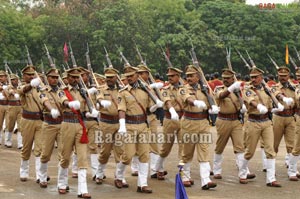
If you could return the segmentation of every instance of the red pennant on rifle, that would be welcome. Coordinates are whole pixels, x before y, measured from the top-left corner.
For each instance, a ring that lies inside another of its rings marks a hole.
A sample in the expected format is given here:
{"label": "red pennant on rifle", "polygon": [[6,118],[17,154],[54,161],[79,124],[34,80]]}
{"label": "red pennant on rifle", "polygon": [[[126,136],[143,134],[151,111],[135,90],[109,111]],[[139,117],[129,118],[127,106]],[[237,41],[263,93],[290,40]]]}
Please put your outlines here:
{"label": "red pennant on rifle", "polygon": [[68,52],[68,47],[65,41],[63,50],[64,52],[64,62],[68,62],[68,55],[69,57]]}

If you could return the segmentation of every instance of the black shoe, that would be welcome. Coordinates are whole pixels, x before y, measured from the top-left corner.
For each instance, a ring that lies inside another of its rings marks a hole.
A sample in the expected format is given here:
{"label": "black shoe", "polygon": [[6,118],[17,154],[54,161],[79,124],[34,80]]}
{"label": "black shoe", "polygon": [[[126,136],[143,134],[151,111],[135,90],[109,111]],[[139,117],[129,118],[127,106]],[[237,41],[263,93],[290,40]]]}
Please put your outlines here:
{"label": "black shoe", "polygon": [[[47,182],[50,181],[50,177],[48,175],[47,178]],[[40,183],[40,179],[37,179],[36,182],[37,183],[39,184]]]}
{"label": "black shoe", "polygon": [[209,190],[210,188],[214,188],[218,185],[214,182],[209,182],[209,183],[203,186],[202,185],[202,190]]}
{"label": "black shoe", "polygon": [[[155,173],[151,175],[151,178],[157,178],[157,173]],[[169,172],[165,171],[163,172],[164,176],[168,174],[168,173]]]}

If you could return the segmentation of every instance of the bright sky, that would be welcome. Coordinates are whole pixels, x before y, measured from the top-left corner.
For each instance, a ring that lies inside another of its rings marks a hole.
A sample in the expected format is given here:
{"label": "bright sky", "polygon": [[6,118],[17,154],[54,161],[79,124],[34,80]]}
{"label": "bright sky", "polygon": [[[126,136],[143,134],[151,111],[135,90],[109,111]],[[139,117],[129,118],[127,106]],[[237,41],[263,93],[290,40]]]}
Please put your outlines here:
{"label": "bright sky", "polygon": [[274,4],[278,3],[282,3],[285,4],[290,3],[296,1],[294,0],[246,0],[246,4],[256,5],[260,3],[276,3]]}

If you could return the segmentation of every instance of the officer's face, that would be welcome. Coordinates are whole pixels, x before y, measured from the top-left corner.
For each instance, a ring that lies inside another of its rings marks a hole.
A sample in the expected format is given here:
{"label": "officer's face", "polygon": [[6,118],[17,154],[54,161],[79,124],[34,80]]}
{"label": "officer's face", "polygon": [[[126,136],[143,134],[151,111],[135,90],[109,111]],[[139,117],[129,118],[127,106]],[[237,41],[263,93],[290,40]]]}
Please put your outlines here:
{"label": "officer's face", "polygon": [[58,82],[58,77],[56,76],[48,76],[47,79],[50,86],[57,86]]}
{"label": "officer's face", "polygon": [[262,75],[258,75],[256,76],[252,76],[251,79],[251,83],[255,86],[259,86],[261,83],[263,79]]}
{"label": "officer's face", "polygon": [[128,81],[126,77],[125,79],[123,79],[121,80],[125,86],[128,85]]}
{"label": "officer's face", "polygon": [[88,74],[89,73],[85,73],[81,75],[84,83],[87,84],[89,79]]}
{"label": "officer's face", "polygon": [[30,83],[30,81],[34,78],[35,74],[30,74],[24,73],[23,75],[23,79],[25,82],[26,83]]}
{"label": "officer's face", "polygon": [[18,79],[16,77],[15,79],[11,79],[11,82],[13,86],[18,86]]}
{"label": "officer's face", "polygon": [[141,78],[145,81],[148,81],[149,75],[149,73],[145,71],[144,72],[140,72],[138,73]]}
{"label": "officer's face", "polygon": [[132,85],[133,84],[138,80],[138,74],[136,73],[132,74],[134,75],[127,76],[128,83]]}
{"label": "officer's face", "polygon": [[172,75],[168,75],[168,79],[169,83],[173,85],[174,84],[178,84],[180,79],[179,75],[178,74],[174,74]]}
{"label": "officer's face", "polygon": [[281,83],[285,83],[288,82],[289,76],[290,75],[278,75],[278,79]]}
{"label": "officer's face", "polygon": [[232,83],[233,85],[234,79],[233,77],[232,77],[223,77],[223,84],[227,87],[229,87]]}
{"label": "officer's face", "polygon": [[96,79],[99,85],[104,85],[106,83],[105,79],[98,78]]}
{"label": "officer's face", "polygon": [[106,83],[108,86],[112,86],[116,84],[117,78],[117,76],[112,76],[114,77],[106,77]]}
{"label": "officer's face", "polygon": [[0,82],[2,83],[6,83],[7,81],[7,76],[5,75],[0,75]]}
{"label": "officer's face", "polygon": [[194,74],[187,74],[186,78],[187,76],[187,81],[189,85],[194,85],[198,83],[200,79],[198,74],[196,73],[192,73]]}
{"label": "officer's face", "polygon": [[71,86],[75,86],[79,83],[79,79],[81,79],[77,76],[70,76],[69,74],[68,78],[68,82]]}

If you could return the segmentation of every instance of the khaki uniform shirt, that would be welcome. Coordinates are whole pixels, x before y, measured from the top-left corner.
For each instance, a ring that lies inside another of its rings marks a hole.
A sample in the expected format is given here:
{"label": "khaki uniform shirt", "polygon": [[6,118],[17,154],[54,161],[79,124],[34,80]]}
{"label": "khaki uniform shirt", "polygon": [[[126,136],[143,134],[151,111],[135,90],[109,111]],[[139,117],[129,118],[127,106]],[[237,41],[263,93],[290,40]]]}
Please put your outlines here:
{"label": "khaki uniform shirt", "polygon": [[266,93],[263,88],[264,87],[259,88],[255,88],[253,85],[249,85],[251,86],[245,87],[243,96],[245,96],[245,100],[248,111],[248,114],[260,114],[260,113],[255,106],[250,106],[251,101],[253,101],[253,100],[259,104],[261,104],[267,107],[269,111],[272,109],[272,100]]}
{"label": "khaki uniform shirt", "polygon": [[24,88],[26,85],[22,85],[18,90],[19,95],[20,93],[20,99],[23,110],[24,110],[32,112],[38,112],[42,111],[42,105],[39,99],[40,94],[41,94],[39,86],[38,88],[33,88],[27,92],[25,94],[24,91],[23,92]]}
{"label": "khaki uniform shirt", "polygon": [[153,101],[145,91],[138,87],[134,89],[131,85],[127,85],[124,89],[120,90],[118,97],[118,109],[119,111],[123,111],[128,115],[130,116],[135,115],[145,115],[145,113],[137,102],[138,101],[141,105],[145,111],[149,108],[154,105]]}
{"label": "khaki uniform shirt", "polygon": [[223,86],[217,86],[215,89],[215,97],[217,104],[220,108],[220,113],[227,114],[231,114],[236,113],[241,109],[241,105],[239,101],[239,98],[233,93],[231,93],[226,97],[222,99],[220,99],[220,95],[228,89],[226,86],[222,85]]}
{"label": "khaki uniform shirt", "polygon": [[[167,101],[170,101],[171,105],[176,111],[177,112],[183,111],[183,102],[179,97],[179,89],[183,88],[183,86],[174,87],[173,85],[169,85],[165,87],[163,87],[162,92],[162,99],[165,103],[166,104]],[[167,110],[168,110],[165,104],[164,109]]]}
{"label": "khaki uniform shirt", "polygon": [[[40,100],[43,105],[46,101],[49,101],[52,107],[59,110],[60,112],[62,109],[62,107],[59,100],[60,100],[59,95],[58,97],[59,88],[53,90],[53,89],[50,85],[46,86],[45,91],[44,89],[40,95]],[[46,113],[50,114],[49,110],[44,106],[43,112]]]}
{"label": "khaki uniform shirt", "polygon": [[[296,107],[296,103],[295,105],[296,100],[295,91],[294,91],[289,88],[284,87],[280,82],[278,83],[274,86],[271,88],[273,89],[271,89],[275,96],[279,95],[277,94],[282,94],[283,96],[293,98],[294,102],[289,106],[285,105],[287,104],[285,103],[281,100],[278,101],[284,106],[284,109],[292,109]],[[295,87],[297,87],[292,83],[290,82],[291,85]]]}
{"label": "khaki uniform shirt", "polygon": [[119,92],[117,88],[115,87],[113,90],[111,89],[106,85],[99,90],[99,94],[97,96],[97,101],[106,100],[111,101],[112,105],[106,108],[105,108],[102,106],[100,106],[100,112],[104,114],[111,115],[118,115],[118,94]]}

